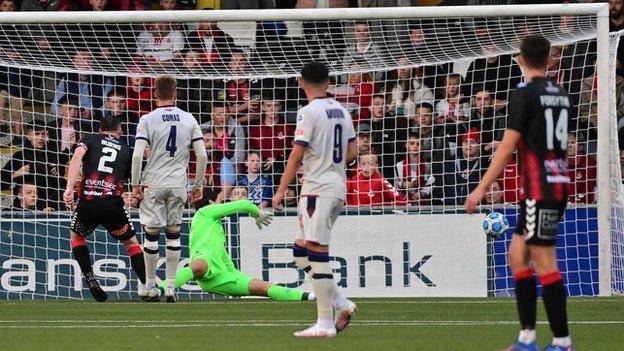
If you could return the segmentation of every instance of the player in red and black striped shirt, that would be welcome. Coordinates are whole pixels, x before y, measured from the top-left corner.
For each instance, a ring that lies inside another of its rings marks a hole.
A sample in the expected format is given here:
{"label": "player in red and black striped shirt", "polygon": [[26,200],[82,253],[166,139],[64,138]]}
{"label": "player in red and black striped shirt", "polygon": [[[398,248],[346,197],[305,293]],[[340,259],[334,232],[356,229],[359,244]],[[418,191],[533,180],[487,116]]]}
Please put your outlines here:
{"label": "player in red and black striped shirt", "polygon": [[568,117],[571,108],[570,99],[565,90],[546,78],[546,70],[550,46],[550,42],[541,35],[531,35],[522,40],[519,62],[524,68],[526,82],[519,84],[511,96],[507,127],[501,144],[495,154],[488,170],[477,188],[467,197],[465,205],[467,212],[473,213],[490,185],[501,173],[513,152],[517,149],[520,181],[520,211],[517,225],[509,250],[509,264],[514,276],[516,297],[520,322],[522,326],[518,339],[508,350],[513,351],[528,351],[537,350],[535,330],[537,290],[533,268],[543,287],[543,299],[551,329],[554,336],[552,344],[546,347],[546,351],[573,351],[568,329],[565,288],[556,262],[556,240],[558,225],[566,206],[569,179],[567,167]]}

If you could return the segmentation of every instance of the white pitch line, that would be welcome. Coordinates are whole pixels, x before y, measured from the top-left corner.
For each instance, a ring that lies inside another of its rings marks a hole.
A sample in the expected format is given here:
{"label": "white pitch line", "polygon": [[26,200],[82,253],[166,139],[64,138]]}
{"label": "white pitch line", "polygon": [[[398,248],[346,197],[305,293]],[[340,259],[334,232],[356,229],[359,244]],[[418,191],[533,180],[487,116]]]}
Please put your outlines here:
{"label": "white pitch line", "polygon": [[[121,320],[115,325],[94,325],[74,324],[77,323],[83,323],[87,321],[73,321],[69,324],[61,324],[60,326],[58,321],[39,321],[43,324],[27,325],[8,325],[0,327],[0,329],[78,329],[82,328],[91,329],[152,328],[184,328],[207,327],[273,327],[296,326],[306,325],[308,321],[299,321],[295,320],[281,321],[221,321],[195,321],[188,323],[162,323],[142,324],[131,324],[138,321],[125,321]],[[497,325],[516,325],[518,321],[429,321],[425,320],[419,321],[380,320],[378,321],[360,321],[351,323],[352,326],[443,326],[464,326]],[[571,321],[570,324],[589,325],[623,325],[624,321]],[[542,325],[549,324],[543,321],[537,323]],[[49,325],[44,323],[54,323],[54,325]]]}

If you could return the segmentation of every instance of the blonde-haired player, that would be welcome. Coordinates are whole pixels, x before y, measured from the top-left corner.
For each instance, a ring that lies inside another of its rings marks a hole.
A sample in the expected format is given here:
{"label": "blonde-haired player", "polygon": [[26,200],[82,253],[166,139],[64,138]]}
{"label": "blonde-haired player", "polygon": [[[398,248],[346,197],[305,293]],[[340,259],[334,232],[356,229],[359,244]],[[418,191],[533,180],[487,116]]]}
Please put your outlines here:
{"label": "blonde-haired player", "polygon": [[[131,181],[134,197],[143,198],[140,207],[140,220],[145,232],[144,249],[146,272],[146,287],[149,292],[149,297],[158,297],[158,290],[155,286],[156,268],[159,257],[158,244],[160,229],[164,227],[166,236],[166,275],[167,287],[165,294],[166,302],[175,302],[174,290],[175,282],[175,275],[180,257],[180,230],[183,210],[187,199],[187,166],[189,162],[189,150],[192,145],[197,161],[196,174],[205,174],[207,157],[200,128],[194,116],[176,107],[175,102],[177,86],[175,78],[168,75],[156,77],[155,84],[155,93],[157,108],[152,112],[141,117],[137,130],[135,148],[132,159],[132,176]],[[192,203],[202,198],[203,177],[195,177],[189,201]],[[149,143],[150,151],[143,174],[141,170],[144,152]]]}

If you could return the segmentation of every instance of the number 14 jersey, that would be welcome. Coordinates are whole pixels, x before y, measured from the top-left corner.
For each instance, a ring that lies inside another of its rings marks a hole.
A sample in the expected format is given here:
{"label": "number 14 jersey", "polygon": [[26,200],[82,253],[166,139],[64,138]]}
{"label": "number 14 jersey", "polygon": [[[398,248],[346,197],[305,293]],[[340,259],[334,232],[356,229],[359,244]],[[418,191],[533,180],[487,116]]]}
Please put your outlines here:
{"label": "number 14 jersey", "polygon": [[570,98],[565,90],[546,78],[536,78],[528,82],[519,84],[510,98],[507,128],[515,130],[521,133],[521,139],[518,145],[517,155],[518,159],[520,180],[520,200],[529,199],[543,201],[566,201],[568,197],[567,192],[569,181],[567,162],[569,116],[572,108]]}
{"label": "number 14 jersey", "polygon": [[91,134],[84,137],[80,142],[78,146],[83,147],[86,151],[83,161],[82,172],[83,170],[83,177],[79,191],[80,199],[89,200],[121,196],[124,190],[124,180],[129,178],[130,174],[132,151],[126,144],[120,142],[119,139],[111,135],[101,134]]}
{"label": "number 14 jersey", "polygon": [[137,127],[136,139],[142,139],[148,141],[150,148],[150,153],[143,174],[142,185],[158,188],[187,187],[187,169],[189,161],[189,152],[192,142],[203,139],[199,125],[193,115],[173,106],[162,106],[149,113],[142,116]]}
{"label": "number 14 jersey", "polygon": [[294,142],[306,147],[303,163],[303,182],[301,196],[315,196],[336,198],[345,200],[346,194],[346,160],[348,143],[355,139],[355,132],[350,114],[342,105],[332,98],[316,98],[307,105],[299,110],[297,118],[297,126],[295,133]]}

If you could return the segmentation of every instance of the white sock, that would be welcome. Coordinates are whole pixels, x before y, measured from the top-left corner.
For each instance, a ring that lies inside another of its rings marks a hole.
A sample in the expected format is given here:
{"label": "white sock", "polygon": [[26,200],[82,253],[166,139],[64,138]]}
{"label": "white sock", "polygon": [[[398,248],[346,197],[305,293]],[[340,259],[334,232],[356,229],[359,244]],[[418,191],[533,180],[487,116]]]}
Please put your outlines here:
{"label": "white sock", "polygon": [[334,288],[335,284],[333,278],[331,266],[328,262],[324,262],[310,261],[311,269],[311,280],[314,292],[316,296],[318,323],[320,323],[323,328],[330,328],[323,325],[327,325],[327,320],[331,321],[331,326],[333,326],[333,310],[332,305]]}
{"label": "white sock", "polygon": [[317,325],[322,328],[325,329],[335,328],[334,327],[334,323],[333,319],[329,318],[322,318],[324,319],[319,318],[318,320],[317,318]]}
{"label": "white sock", "polygon": [[175,278],[178,264],[180,260],[181,251],[180,242],[180,238],[176,239],[167,239],[166,254],[166,275],[167,287],[174,288],[175,286]]}
{"label": "white sock", "polygon": [[555,337],[553,338],[552,345],[557,346],[564,347],[568,347],[572,345],[571,339],[570,336],[568,336],[566,337],[557,338]]}
{"label": "white sock", "polygon": [[529,344],[536,341],[536,331],[532,329],[524,329],[519,332],[518,341],[524,344]]}
{"label": "white sock", "polygon": [[335,283],[334,286],[334,297],[332,303],[333,309],[337,309],[343,306],[348,302],[347,298],[339,291],[339,287]]}
{"label": "white sock", "polygon": [[146,282],[145,286],[148,290],[154,287],[156,283],[156,269],[158,262],[159,258],[158,249],[158,241],[150,241],[146,239],[144,245],[144,258],[146,274]]}

